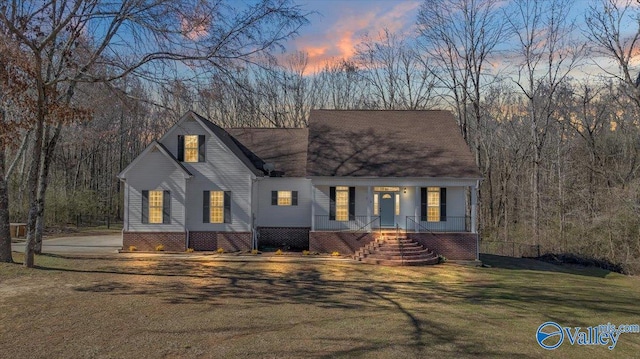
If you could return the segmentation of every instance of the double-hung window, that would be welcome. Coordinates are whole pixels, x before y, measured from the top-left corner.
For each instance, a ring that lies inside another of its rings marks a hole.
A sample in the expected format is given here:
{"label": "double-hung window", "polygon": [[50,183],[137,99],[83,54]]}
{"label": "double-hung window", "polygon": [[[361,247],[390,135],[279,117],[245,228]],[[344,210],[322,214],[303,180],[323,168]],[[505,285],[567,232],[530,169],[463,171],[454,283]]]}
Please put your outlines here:
{"label": "double-hung window", "polygon": [[427,187],[421,189],[421,221],[434,222],[446,221],[446,188],[442,187]]}
{"label": "double-hung window", "polygon": [[330,187],[330,210],[329,219],[337,221],[348,221],[355,220],[355,187],[341,186],[336,186],[334,187]]}
{"label": "double-hung window", "polygon": [[231,192],[227,191],[203,191],[203,223],[214,223],[218,224],[223,223],[231,223]]}
{"label": "double-hung window", "polygon": [[170,191],[162,190],[142,190],[142,223],[149,224],[170,224],[170,206],[171,202]]}
{"label": "double-hung window", "polygon": [[205,135],[178,135],[178,161],[183,162],[195,163],[198,162],[205,162]]}
{"label": "double-hung window", "polygon": [[298,206],[298,191],[288,191],[284,190],[282,191],[271,191],[271,204],[275,206]]}

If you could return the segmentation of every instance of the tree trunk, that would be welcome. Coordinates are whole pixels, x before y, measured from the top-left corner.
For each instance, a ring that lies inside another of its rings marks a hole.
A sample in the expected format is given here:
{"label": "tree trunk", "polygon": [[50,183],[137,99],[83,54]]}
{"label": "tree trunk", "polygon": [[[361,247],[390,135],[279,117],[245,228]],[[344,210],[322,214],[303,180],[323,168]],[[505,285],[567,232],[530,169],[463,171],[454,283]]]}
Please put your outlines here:
{"label": "tree trunk", "polygon": [[35,238],[37,215],[39,206],[41,205],[38,196],[38,180],[40,172],[40,167],[42,154],[43,136],[45,113],[44,85],[38,87],[42,87],[39,92],[39,100],[38,116],[34,135],[33,158],[29,172],[27,185],[28,189],[29,207],[27,223],[27,240],[25,246],[25,254],[23,266],[30,268],[34,266],[34,262],[35,246],[36,242]]}
{"label": "tree trunk", "polygon": [[[37,215],[35,233],[35,254],[41,254],[42,248],[42,238],[44,227],[45,199],[46,191],[48,187],[48,181],[50,165],[52,161],[53,153],[61,132],[62,124],[58,124],[55,129],[53,135],[50,140],[47,140],[44,150],[44,154],[38,185],[38,206],[39,204]],[[49,129],[47,129],[46,133],[48,138]]]}
{"label": "tree trunk", "polygon": [[10,222],[9,215],[9,197],[7,181],[5,179],[5,155],[4,146],[0,150],[0,262],[13,263],[11,249]]}

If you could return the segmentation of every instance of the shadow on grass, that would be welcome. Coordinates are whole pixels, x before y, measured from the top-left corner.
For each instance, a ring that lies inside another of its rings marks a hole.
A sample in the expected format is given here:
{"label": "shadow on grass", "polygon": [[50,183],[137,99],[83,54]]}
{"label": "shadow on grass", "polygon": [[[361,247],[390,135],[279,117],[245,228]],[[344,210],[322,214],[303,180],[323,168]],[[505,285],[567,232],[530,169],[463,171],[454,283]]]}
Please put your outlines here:
{"label": "shadow on grass", "polygon": [[[544,312],[545,317],[559,322],[575,316],[577,310],[634,316],[638,313],[635,297],[623,292],[610,293],[604,299],[599,296],[597,284],[592,284],[590,278],[576,276],[559,266],[537,261],[483,256],[483,260],[492,265],[491,276],[487,275],[487,269],[449,266],[392,269],[356,264],[328,263],[235,261],[231,262],[170,260],[165,258],[93,258],[95,263],[83,261],[78,267],[62,268],[44,265],[41,270],[91,274],[90,282],[80,281],[73,287],[74,291],[123,296],[144,296],[156,298],[169,305],[200,304],[222,309],[230,304],[239,309],[275,308],[283,304],[311,305],[323,309],[340,309],[355,317],[388,318],[390,323],[401,322],[402,329],[383,342],[365,337],[349,348],[329,352],[326,357],[371,355],[392,345],[402,346],[419,356],[428,354],[430,349],[438,348],[437,354],[444,357],[478,355],[494,357],[523,356],[514,349],[495,349],[484,336],[470,336],[459,329],[479,325],[469,322],[468,312],[502,313],[506,308],[523,316]],[[253,333],[289,328],[289,324],[276,322],[243,329]],[[52,255],[54,259],[76,260],[84,257]],[[310,318],[308,323],[323,325],[323,321],[334,319]],[[446,280],[439,278],[440,274],[453,274]],[[336,337],[326,339],[341,340],[337,332]],[[276,357],[279,353],[264,353]],[[283,351],[282,356],[293,355]],[[604,281],[596,276],[593,280]]]}
{"label": "shadow on grass", "polygon": [[601,268],[567,264],[556,264],[530,258],[518,258],[495,255],[487,254],[480,254],[480,259],[483,263],[495,268],[514,270],[525,270],[551,272],[565,273],[584,276],[604,278],[612,272]]}

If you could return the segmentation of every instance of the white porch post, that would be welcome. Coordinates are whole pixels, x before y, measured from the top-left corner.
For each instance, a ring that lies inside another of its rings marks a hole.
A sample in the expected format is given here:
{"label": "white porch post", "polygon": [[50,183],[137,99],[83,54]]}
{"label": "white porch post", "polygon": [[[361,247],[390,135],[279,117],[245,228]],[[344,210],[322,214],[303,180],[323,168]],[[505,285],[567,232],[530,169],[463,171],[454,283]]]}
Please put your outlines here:
{"label": "white porch post", "polygon": [[479,185],[477,182],[476,186],[470,186],[471,194],[471,233],[477,233],[477,199],[478,185]]}
{"label": "white porch post", "polygon": [[310,187],[311,189],[311,196],[312,200],[311,209],[311,231],[315,231],[315,214],[316,198],[315,194],[316,194],[315,188],[313,184],[312,183]]}
{"label": "white porch post", "polygon": [[417,186],[415,187],[414,200],[415,203],[414,208],[414,230],[415,232],[419,232],[419,222],[421,206],[421,187]]}
{"label": "white porch post", "polygon": [[368,185],[367,198],[367,223],[368,231],[371,232],[372,228],[371,219],[373,202],[372,187]]}

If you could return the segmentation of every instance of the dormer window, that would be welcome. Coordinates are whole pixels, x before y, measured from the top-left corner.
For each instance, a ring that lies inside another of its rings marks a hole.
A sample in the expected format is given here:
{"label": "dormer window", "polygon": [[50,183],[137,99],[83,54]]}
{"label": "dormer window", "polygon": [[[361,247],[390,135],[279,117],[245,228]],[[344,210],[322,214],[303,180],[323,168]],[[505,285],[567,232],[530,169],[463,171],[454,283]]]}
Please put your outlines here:
{"label": "dormer window", "polygon": [[181,162],[188,162],[192,163],[205,161],[205,135],[178,135],[178,160]]}

